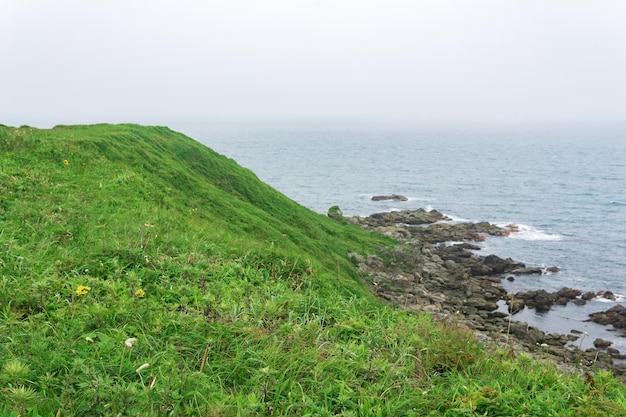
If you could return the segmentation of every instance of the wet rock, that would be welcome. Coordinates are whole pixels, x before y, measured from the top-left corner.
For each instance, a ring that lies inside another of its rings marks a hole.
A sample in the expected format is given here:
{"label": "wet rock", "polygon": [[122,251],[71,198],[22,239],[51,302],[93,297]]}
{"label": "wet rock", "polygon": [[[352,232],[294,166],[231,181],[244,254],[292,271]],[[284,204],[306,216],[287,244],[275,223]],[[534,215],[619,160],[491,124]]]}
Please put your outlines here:
{"label": "wet rock", "polygon": [[611,325],[616,328],[621,329],[626,329],[626,307],[621,305],[617,305],[604,312],[599,312],[593,313],[589,315],[590,318],[586,321],[591,321],[599,324],[606,325]]}
{"label": "wet rock", "polygon": [[[610,369],[619,352],[592,350],[586,353],[565,344],[579,337],[575,334],[561,335],[547,334],[541,330],[513,320],[511,315],[498,310],[498,304],[505,300],[514,314],[526,306],[541,311],[548,311],[554,303],[583,302],[596,296],[595,292],[582,294],[579,290],[568,288],[552,293],[541,290],[517,293],[512,298],[500,285],[504,273],[543,274],[542,268],[529,268],[510,259],[503,259],[492,255],[484,257],[472,252],[481,249],[470,241],[479,241],[488,235],[503,236],[511,232],[486,223],[462,224],[439,223],[442,213],[435,214],[422,210],[410,211],[380,214],[358,219],[358,224],[366,230],[372,230],[392,236],[404,245],[369,256],[349,255],[359,273],[375,294],[381,298],[400,307],[432,313],[439,320],[452,320],[479,333],[481,337],[515,347],[516,352],[525,351],[557,363],[560,368],[574,372],[584,369]],[[621,318],[620,311],[612,311],[613,316]],[[438,222],[426,226],[424,222]]]}
{"label": "wet rock", "polygon": [[392,195],[382,195],[372,196],[371,200],[374,201],[383,201],[387,200],[398,201],[408,201],[408,198],[402,195],[394,194],[390,194]]}
{"label": "wet rock", "polygon": [[607,347],[607,353],[614,359],[622,360],[626,359],[626,355],[622,355],[618,349],[613,348],[609,347],[608,349]]}
{"label": "wet rock", "polygon": [[510,258],[504,259],[499,257],[495,255],[487,255],[483,260],[484,264],[490,268],[492,274],[500,274],[524,267],[524,265],[514,261]]}
{"label": "wet rock", "polygon": [[605,299],[613,301],[616,301],[616,297],[614,293],[610,291],[601,291],[596,294],[599,297],[605,298]]}
{"label": "wet rock", "polygon": [[376,213],[362,219],[363,223],[372,226],[388,226],[400,224],[413,225],[418,225],[429,224],[444,220],[452,220],[436,210],[427,211],[423,209],[418,209],[416,210],[407,210],[377,213]]}
{"label": "wet rock", "polygon": [[535,308],[538,312],[544,312],[549,311],[552,306],[554,302],[554,296],[546,291],[544,290],[535,290],[531,291],[523,292],[515,294],[518,299],[523,299],[526,306],[531,308]]}
{"label": "wet rock", "polygon": [[581,297],[582,300],[589,301],[596,297],[596,293],[594,292],[585,292]]}
{"label": "wet rock", "polygon": [[608,347],[612,345],[612,342],[605,340],[601,338],[596,338],[593,343],[596,348],[603,349]]}
{"label": "wet rock", "polygon": [[582,294],[583,293],[579,290],[565,287],[558,291],[557,294],[558,298],[565,298],[569,300],[572,300],[576,298]]}
{"label": "wet rock", "polygon": [[[554,294],[555,304],[562,305],[566,305],[569,301],[576,300],[578,296],[583,293],[579,290],[568,288],[563,288]],[[580,300],[583,302],[584,304],[584,300]]]}
{"label": "wet rock", "polygon": [[541,275],[544,273],[543,272],[542,268],[538,267],[521,267],[510,271],[510,273],[518,275]]}
{"label": "wet rock", "polygon": [[524,309],[525,308],[525,304],[523,299],[514,299],[513,301],[507,300],[508,310],[510,313],[515,314]]}

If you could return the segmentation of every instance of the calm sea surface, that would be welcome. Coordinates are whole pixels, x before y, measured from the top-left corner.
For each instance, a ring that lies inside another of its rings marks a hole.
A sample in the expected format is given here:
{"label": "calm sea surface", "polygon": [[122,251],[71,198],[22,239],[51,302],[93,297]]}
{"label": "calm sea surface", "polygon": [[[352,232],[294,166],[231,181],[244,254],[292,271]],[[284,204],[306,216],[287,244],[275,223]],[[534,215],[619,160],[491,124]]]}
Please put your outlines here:
{"label": "calm sea surface", "polygon": [[[562,126],[478,128],[431,128],[333,127],[281,125],[235,126],[196,124],[174,127],[253,171],[262,180],[297,202],[317,212],[325,213],[331,205],[339,205],[345,215],[364,215],[396,209],[433,208],[458,220],[487,221],[497,224],[517,223],[521,230],[507,238],[491,238],[482,244],[482,253],[510,257],[531,266],[558,266],[562,271],[552,275],[518,277],[513,283],[505,283],[507,290],[516,292],[531,289],[557,290],[565,286],[587,291],[609,290],[620,295],[617,302],[593,301],[584,306],[559,307],[544,315],[528,309],[514,317],[548,331],[563,333],[576,329],[591,333],[582,346],[589,345],[596,336],[613,340],[616,347],[626,354],[626,339],[605,327],[583,322],[590,312],[605,310],[620,302],[625,305],[626,285],[626,127],[574,127]],[[410,198],[408,202],[372,202],[371,195],[400,193]]]}

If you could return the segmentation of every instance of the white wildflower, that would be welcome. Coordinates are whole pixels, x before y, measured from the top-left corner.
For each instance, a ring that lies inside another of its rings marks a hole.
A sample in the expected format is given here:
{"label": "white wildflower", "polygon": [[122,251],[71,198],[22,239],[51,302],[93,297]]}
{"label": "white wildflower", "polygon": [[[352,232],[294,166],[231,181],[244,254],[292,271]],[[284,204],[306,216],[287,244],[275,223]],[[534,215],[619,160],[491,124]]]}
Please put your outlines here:
{"label": "white wildflower", "polygon": [[142,370],[149,368],[150,365],[147,363],[145,363],[136,369],[136,373],[141,373]]}
{"label": "white wildflower", "polygon": [[138,339],[136,338],[127,338],[124,343],[127,347],[132,348],[134,344],[138,342]]}

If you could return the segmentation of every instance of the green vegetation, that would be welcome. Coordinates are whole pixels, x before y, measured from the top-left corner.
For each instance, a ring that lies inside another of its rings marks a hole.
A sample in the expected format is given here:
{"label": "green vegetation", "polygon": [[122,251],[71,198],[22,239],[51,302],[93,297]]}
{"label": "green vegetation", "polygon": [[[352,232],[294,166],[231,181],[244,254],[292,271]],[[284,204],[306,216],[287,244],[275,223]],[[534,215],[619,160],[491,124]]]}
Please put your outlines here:
{"label": "green vegetation", "polygon": [[194,415],[203,416],[321,416],[334,415],[357,416],[486,415],[501,416],[624,415],[626,389],[604,371],[586,379],[558,373],[553,366],[483,346],[452,323],[436,323],[426,314],[410,314],[377,301],[359,280],[347,252],[367,254],[394,242],[305,209],[258,180],[252,172],[190,139],[166,128],[129,125],[97,125],[62,127],[46,130],[0,126],[0,416]]}

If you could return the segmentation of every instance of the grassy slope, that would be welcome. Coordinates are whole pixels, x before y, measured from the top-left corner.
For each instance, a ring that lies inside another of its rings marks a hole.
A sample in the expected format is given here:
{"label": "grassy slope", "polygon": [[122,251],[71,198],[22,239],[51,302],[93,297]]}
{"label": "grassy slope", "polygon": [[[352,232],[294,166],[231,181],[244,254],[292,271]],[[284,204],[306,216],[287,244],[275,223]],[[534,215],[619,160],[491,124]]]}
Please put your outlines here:
{"label": "grassy slope", "polygon": [[[261,182],[249,170],[168,128],[127,125],[63,126],[48,130],[0,127],[0,415],[346,415],[591,415],[620,415],[626,405],[625,390],[606,373],[598,373],[592,383],[559,374],[524,357],[515,358],[485,349],[450,323],[436,324],[426,315],[409,315],[379,303],[360,283],[347,256],[349,249],[365,254],[391,242],[348,225],[342,225],[302,207]],[[129,337],[138,339],[131,348],[123,344]],[[149,367],[136,371],[145,362]]]}

